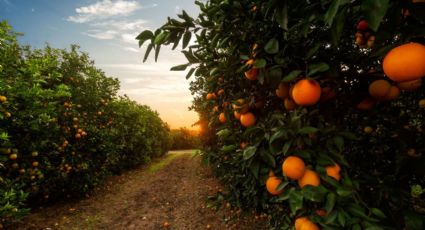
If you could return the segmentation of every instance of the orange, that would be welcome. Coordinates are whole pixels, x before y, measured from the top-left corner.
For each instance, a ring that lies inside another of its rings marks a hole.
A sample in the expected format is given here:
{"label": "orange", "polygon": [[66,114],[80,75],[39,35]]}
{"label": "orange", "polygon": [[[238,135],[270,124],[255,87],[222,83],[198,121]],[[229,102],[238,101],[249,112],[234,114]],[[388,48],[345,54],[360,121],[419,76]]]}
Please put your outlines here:
{"label": "orange", "polygon": [[214,112],[218,112],[219,110],[219,106],[214,106],[213,109]]}
{"label": "orange", "polygon": [[241,142],[240,144],[240,148],[243,149],[245,149],[248,145],[248,143],[246,142]]}
{"label": "orange", "polygon": [[307,222],[310,220],[306,217],[298,217],[295,221],[295,228],[296,230],[300,230],[302,226],[303,225],[305,225],[303,224]]}
{"label": "orange", "polygon": [[222,89],[221,89],[217,91],[217,95],[221,95],[225,93],[226,92]]}
{"label": "orange", "polygon": [[32,163],[33,168],[34,167],[38,167],[39,166],[39,162],[35,161],[33,162]]}
{"label": "orange", "polygon": [[273,195],[278,195],[282,193],[284,191],[282,190],[277,191],[278,186],[283,182],[277,177],[273,176],[271,177],[269,177],[266,182],[266,187],[268,192]]}
{"label": "orange", "polygon": [[249,108],[248,104],[246,103],[244,99],[238,99],[232,106],[234,110],[239,110],[237,111],[241,114],[248,112]]}
{"label": "orange", "polygon": [[419,88],[422,84],[422,79],[416,79],[416,80],[400,82],[397,83],[398,88],[402,89],[400,90],[413,91]]}
{"label": "orange", "polygon": [[257,68],[254,67],[244,73],[246,78],[252,81],[257,80],[258,72],[259,72]]}
{"label": "orange", "polygon": [[6,96],[0,95],[0,102],[6,102],[7,101],[7,97]]}
{"label": "orange", "polygon": [[288,97],[289,97],[289,85],[284,83],[280,83],[277,89],[276,88],[276,93],[277,97],[284,99]]}
{"label": "orange", "polygon": [[292,97],[296,104],[304,106],[308,106],[316,104],[319,100],[321,95],[321,88],[318,82],[314,80],[310,79],[302,79],[295,84],[293,89],[292,92]]}
{"label": "orange", "polygon": [[358,104],[357,104],[356,108],[362,110],[370,110],[374,107],[375,103],[375,100],[373,98],[367,97]]}
{"label": "orange", "polygon": [[316,224],[309,220],[310,221],[305,221],[301,226],[300,230],[320,230],[320,229]]}
{"label": "orange", "polygon": [[285,98],[284,102],[284,106],[286,110],[291,111],[295,109],[297,105],[296,104],[293,100],[289,98]]}
{"label": "orange", "polygon": [[221,123],[225,123],[226,122],[226,118],[224,112],[223,112],[222,113],[221,112],[219,116],[219,120]]}
{"label": "orange", "polygon": [[420,109],[421,108],[425,108],[425,99],[421,99],[418,104],[419,104]]}
{"label": "orange", "polygon": [[305,170],[306,170],[304,161],[300,158],[296,156],[290,156],[286,158],[283,163],[282,166],[283,175],[291,179],[295,180],[299,179],[304,176]]}
{"label": "orange", "polygon": [[387,77],[388,77],[394,81],[399,82],[414,80],[421,78],[425,76],[425,67],[424,63],[425,57],[425,46],[421,44],[412,42],[394,48],[388,52],[383,61],[383,70]]}
{"label": "orange", "polygon": [[391,88],[391,84],[386,80],[374,80],[369,86],[369,94],[374,98],[380,100],[384,99],[390,92]]}
{"label": "orange", "polygon": [[387,101],[397,99],[399,97],[400,93],[400,89],[396,86],[391,86],[390,89],[389,93],[384,97],[386,98],[382,98]]}
{"label": "orange", "polygon": [[320,178],[318,174],[314,171],[309,169],[306,169],[304,174],[299,180],[298,178],[298,183],[301,188],[302,188],[307,185],[315,186],[319,186],[320,184]]}
{"label": "orange", "polygon": [[318,209],[317,211],[316,209],[316,214],[322,217],[324,217],[328,214],[327,213],[326,211],[322,209]]}
{"label": "orange", "polygon": [[325,167],[327,175],[334,178],[335,180],[339,181],[341,179],[340,170],[341,170],[340,166],[336,163],[335,164],[331,166],[327,166],[326,169]]}
{"label": "orange", "polygon": [[369,27],[368,22],[365,20],[361,20],[357,25],[357,29],[360,30],[367,30]]}
{"label": "orange", "polygon": [[300,217],[295,220],[295,230],[320,230],[320,228],[314,223],[306,217]]}
{"label": "orange", "polygon": [[208,100],[212,100],[217,98],[216,97],[215,93],[209,93],[206,95],[206,99]]}
{"label": "orange", "polygon": [[240,120],[241,114],[236,111],[234,111],[234,117],[238,120]]}
{"label": "orange", "polygon": [[364,127],[364,130],[363,131],[367,134],[369,134],[373,132],[373,128],[369,126]]}
{"label": "orange", "polygon": [[14,154],[9,155],[9,159],[12,160],[16,160],[18,157],[18,155],[14,153]]}
{"label": "orange", "polygon": [[248,112],[244,114],[241,114],[240,119],[240,123],[241,121],[242,126],[246,127],[250,127],[254,125],[255,125],[256,119],[255,115],[250,112]]}

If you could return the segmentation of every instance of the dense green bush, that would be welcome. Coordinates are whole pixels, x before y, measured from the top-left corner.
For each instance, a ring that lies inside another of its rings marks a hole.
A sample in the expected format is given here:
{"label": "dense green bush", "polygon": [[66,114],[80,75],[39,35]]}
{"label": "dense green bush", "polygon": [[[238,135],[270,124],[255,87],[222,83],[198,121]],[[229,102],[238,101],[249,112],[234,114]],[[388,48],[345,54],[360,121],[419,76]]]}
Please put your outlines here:
{"label": "dense green bush", "polygon": [[197,133],[186,128],[179,128],[181,129],[177,129],[171,130],[172,144],[171,149],[176,150],[190,149],[194,149],[199,148],[199,138],[198,133]]}
{"label": "dense green bush", "polygon": [[[425,5],[424,1],[354,0],[291,1],[279,0],[210,0],[206,2],[195,1],[201,12],[195,20],[183,11],[177,19],[171,18],[156,31],[143,31],[137,38],[141,44],[148,42],[145,59],[151,52],[157,57],[161,46],[171,44],[175,48],[181,43],[188,62],[171,69],[182,70],[189,68],[187,78],[195,75],[190,87],[195,97],[193,108],[199,112],[206,129],[204,133],[204,156],[228,190],[227,198],[242,208],[268,213],[272,226],[280,229],[293,229],[296,218],[306,217],[322,229],[406,229],[419,230],[425,228],[425,200],[422,188],[425,184],[424,110],[417,104],[425,95],[424,85],[413,91],[403,91],[399,98],[390,100],[371,99],[367,88],[374,80],[384,79],[397,90],[399,84],[387,78],[382,69],[383,57],[394,47],[411,42],[425,44]],[[297,182],[282,174],[282,162],[290,156],[297,156],[304,161],[308,169],[313,170],[319,175],[321,185],[300,187]],[[299,81],[306,78],[315,80],[321,87],[320,101],[304,106],[293,105],[294,95],[288,92]],[[267,190],[265,184],[272,176],[271,171],[281,182],[278,188],[284,191],[278,196],[273,196]],[[237,116],[247,110],[255,116],[255,125],[248,128],[242,126]],[[337,163],[341,168],[339,181],[329,176],[325,168]],[[422,64],[425,60],[408,58],[412,50],[396,58]],[[279,84],[287,87],[287,95],[276,95]],[[358,110],[358,105],[367,98],[371,108]],[[189,46],[191,38],[196,38],[196,43]]]}
{"label": "dense green bush", "polygon": [[0,180],[0,224],[23,216],[27,209],[28,204],[44,203],[67,197],[77,197],[83,195],[99,183],[104,177],[139,165],[167,152],[171,144],[171,139],[167,125],[161,120],[156,112],[125,97],[118,98],[119,80],[105,76],[102,71],[96,68],[88,55],[79,51],[77,46],[72,46],[69,50],[52,48],[48,46],[43,49],[33,49],[17,44],[16,35],[6,22],[1,22],[0,28]]}

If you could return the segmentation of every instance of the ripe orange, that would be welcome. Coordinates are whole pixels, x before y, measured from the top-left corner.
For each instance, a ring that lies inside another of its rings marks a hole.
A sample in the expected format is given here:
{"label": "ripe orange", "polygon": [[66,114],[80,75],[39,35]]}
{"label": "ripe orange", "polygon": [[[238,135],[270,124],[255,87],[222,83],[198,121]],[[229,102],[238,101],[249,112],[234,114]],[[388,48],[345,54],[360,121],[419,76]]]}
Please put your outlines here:
{"label": "ripe orange", "polygon": [[221,89],[217,91],[217,95],[221,95],[225,93],[224,89]]}
{"label": "ripe orange", "polygon": [[6,102],[7,101],[7,97],[6,96],[0,95],[0,102]]}
{"label": "ripe orange", "polygon": [[357,25],[357,30],[367,30],[369,27],[368,22],[365,20],[361,20]]}
{"label": "ripe orange", "polygon": [[334,178],[335,180],[339,181],[341,179],[340,170],[341,170],[340,166],[336,163],[335,164],[331,166],[327,166],[326,169],[325,167],[327,175]]}
{"label": "ripe orange", "polygon": [[316,224],[309,220],[307,221],[305,221],[301,226],[300,230],[320,230],[320,229]]}
{"label": "ripe orange", "polygon": [[32,163],[33,168],[34,167],[38,167],[39,166],[39,162],[35,161],[33,162]]}
{"label": "ripe orange", "polygon": [[214,106],[213,109],[214,112],[218,112],[219,110],[219,106]]}
{"label": "ripe orange", "polygon": [[295,84],[292,91],[292,97],[296,104],[304,106],[308,106],[316,104],[319,100],[321,95],[321,88],[318,82],[314,80],[310,79],[302,79]]}
{"label": "ripe orange", "polygon": [[296,156],[288,156],[284,161],[282,165],[282,169],[283,175],[291,179],[295,180],[299,179],[304,176],[305,170],[306,170],[304,161],[300,158]]}
{"label": "ripe orange", "polygon": [[252,126],[255,125],[256,119],[255,115],[250,112],[248,112],[244,114],[241,114],[240,119],[240,123],[241,121],[242,126],[247,127],[247,128]]}
{"label": "ripe orange", "polygon": [[420,109],[421,108],[425,108],[425,99],[421,99],[418,104],[419,104]]}
{"label": "ripe orange", "polygon": [[276,93],[277,97],[284,99],[288,97],[289,97],[289,85],[285,83],[280,83],[277,89],[276,88]]}
{"label": "ripe orange", "polygon": [[327,214],[326,210],[321,209],[317,209],[319,210],[316,210],[316,214],[322,217],[325,217]]}
{"label": "ripe orange", "polygon": [[243,149],[245,149],[248,145],[248,143],[246,142],[241,142],[240,144],[240,148]]}
{"label": "ripe orange", "polygon": [[369,126],[364,127],[364,130],[363,131],[367,134],[369,134],[373,132],[373,128]]}
{"label": "ripe orange", "polygon": [[82,134],[79,133],[75,134],[75,138],[78,139],[82,138],[81,137],[81,135]]}
{"label": "ripe orange", "polygon": [[257,68],[253,67],[252,68],[244,73],[246,78],[247,78],[247,79],[252,81],[257,80],[257,78],[259,70]]}
{"label": "ripe orange", "polygon": [[384,99],[390,92],[391,88],[391,84],[386,80],[374,80],[369,86],[369,94],[374,98],[380,100]]}
{"label": "ripe orange", "polygon": [[206,99],[208,100],[212,100],[217,98],[216,97],[215,93],[209,93],[206,95]]}
{"label": "ripe orange", "polygon": [[422,79],[416,79],[416,80],[400,82],[397,83],[398,88],[402,89],[400,90],[413,91],[419,88],[422,84]]}
{"label": "ripe orange", "polygon": [[12,116],[10,112],[6,112],[4,113],[7,118],[11,117]]}
{"label": "ripe orange", "polygon": [[315,186],[319,186],[320,184],[320,178],[318,174],[314,171],[309,169],[306,169],[304,174],[298,181],[299,186],[302,188],[307,185]]}
{"label": "ripe orange", "polygon": [[234,117],[238,120],[240,120],[241,114],[236,111],[234,111]]}
{"label": "ripe orange", "polygon": [[400,94],[400,89],[396,86],[391,86],[390,89],[389,93],[385,96],[386,97],[382,99],[388,101],[393,100],[398,98]]}
{"label": "ripe orange", "polygon": [[356,108],[362,110],[370,110],[374,107],[375,103],[375,100],[372,98],[368,97],[364,99],[358,104],[357,104]]}
{"label": "ripe orange", "polygon": [[289,98],[285,98],[284,102],[284,106],[287,111],[291,111],[295,109],[297,105],[296,104],[293,100]]}
{"label": "ripe orange", "polygon": [[246,103],[244,99],[241,98],[241,99],[236,100],[236,101],[232,106],[234,110],[239,110],[237,111],[241,114],[245,114],[244,113],[248,112],[249,108],[248,104]]}
{"label": "ripe orange", "polygon": [[306,217],[298,217],[295,221],[295,228],[296,230],[300,230],[301,228],[304,224],[305,223],[309,221],[310,220]]}
{"label": "ripe orange", "polygon": [[224,112],[223,112],[222,113],[221,112],[219,116],[219,120],[221,123],[225,123],[226,122],[226,118]]}
{"label": "ripe orange", "polygon": [[394,48],[388,52],[383,61],[383,71],[388,77],[394,81],[399,82],[414,80],[421,78],[425,76],[425,67],[424,63],[425,57],[425,46],[421,44],[412,42]]}
{"label": "ripe orange", "polygon": [[10,155],[9,154],[9,159],[12,160],[16,160],[18,157],[19,156],[15,153]]}
{"label": "ripe orange", "polygon": [[284,191],[282,190],[277,191],[278,186],[283,182],[277,177],[273,176],[274,177],[269,177],[266,182],[266,187],[268,192],[273,195],[278,195],[282,193]]}

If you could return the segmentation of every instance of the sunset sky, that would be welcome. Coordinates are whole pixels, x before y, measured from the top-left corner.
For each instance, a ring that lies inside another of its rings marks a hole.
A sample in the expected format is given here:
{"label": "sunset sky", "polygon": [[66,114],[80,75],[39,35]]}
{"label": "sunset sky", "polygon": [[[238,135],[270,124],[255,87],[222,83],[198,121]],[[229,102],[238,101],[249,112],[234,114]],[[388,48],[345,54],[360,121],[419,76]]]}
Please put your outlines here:
{"label": "sunset sky", "polygon": [[146,63],[142,63],[145,48],[139,48],[135,37],[142,31],[146,29],[154,30],[163,24],[168,16],[174,17],[184,9],[192,16],[196,17],[199,11],[193,0],[63,0],[59,1],[51,0],[0,0],[0,20],[7,20],[12,26],[15,31],[24,33],[23,37],[19,38],[20,44],[27,44],[40,49],[47,43],[56,48],[67,48],[72,44],[79,44],[82,51],[87,52],[94,61],[96,66],[104,71],[109,76],[118,78],[122,84],[120,94],[127,94],[130,98],[148,106],[159,112],[161,118],[173,128],[184,127],[192,128],[191,125],[197,121],[197,113],[187,110],[193,100],[189,90],[189,81],[185,80],[185,72],[173,72],[169,70],[172,66],[185,63],[184,57],[178,49],[171,51],[171,47],[162,47],[157,64],[153,61],[152,56]]}

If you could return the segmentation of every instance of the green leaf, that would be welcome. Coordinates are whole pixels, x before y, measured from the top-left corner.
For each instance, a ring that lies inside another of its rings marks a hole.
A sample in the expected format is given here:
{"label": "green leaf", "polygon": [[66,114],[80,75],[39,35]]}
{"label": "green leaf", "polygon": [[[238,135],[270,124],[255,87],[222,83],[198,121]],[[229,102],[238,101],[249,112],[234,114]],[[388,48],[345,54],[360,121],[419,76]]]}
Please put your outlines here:
{"label": "green leaf", "polygon": [[225,129],[218,131],[216,134],[217,136],[221,138],[225,138],[228,137],[231,133],[231,131],[227,129]]}
{"label": "green leaf", "polygon": [[285,155],[286,155],[290,148],[292,143],[292,141],[286,141],[284,145],[282,151],[284,156]]}
{"label": "green leaf", "polygon": [[337,220],[338,212],[335,210],[331,212],[326,216],[325,217],[325,223],[328,224],[335,223],[336,218]]}
{"label": "green leaf", "polygon": [[257,150],[257,147],[255,146],[250,146],[246,148],[243,153],[243,159],[246,160],[247,160],[253,157]]}
{"label": "green leaf", "polygon": [[365,228],[365,230],[383,230],[384,228],[377,226],[372,226]]}
{"label": "green leaf", "polygon": [[217,67],[213,68],[210,72],[210,76],[214,76],[218,73],[220,69]]}
{"label": "green leaf", "polygon": [[266,163],[272,168],[275,168],[276,167],[276,163],[274,158],[273,155],[272,155],[266,151],[262,151],[261,154],[261,159]]}
{"label": "green leaf", "polygon": [[269,54],[274,54],[278,53],[279,49],[279,43],[277,39],[273,38],[269,40],[266,44],[264,48],[265,52]]}
{"label": "green leaf", "polygon": [[234,152],[238,147],[235,145],[224,145],[221,149],[221,151],[225,152],[223,153]]}
{"label": "green leaf", "polygon": [[325,205],[325,209],[327,212],[328,213],[332,212],[333,209],[335,205],[336,201],[336,195],[333,193],[329,193],[327,196]]}
{"label": "green leaf", "polygon": [[328,9],[324,16],[324,20],[327,25],[332,25],[334,20],[335,16],[337,13],[340,7],[350,2],[351,1],[345,0],[334,0]]}
{"label": "green leaf", "polygon": [[298,130],[298,134],[309,134],[318,132],[319,129],[315,128],[316,127],[307,126],[305,127],[304,127]]}
{"label": "green leaf", "polygon": [[346,218],[344,214],[345,213],[339,212],[337,218],[338,221],[340,225],[344,227],[346,223]]}
{"label": "green leaf", "polygon": [[333,136],[333,140],[335,144],[335,145],[341,153],[342,150],[343,152],[344,144],[344,139],[340,136],[335,136],[334,138]]}
{"label": "green leaf", "polygon": [[322,62],[320,63],[311,64],[309,67],[309,71],[307,75],[310,76],[311,76],[317,73],[325,72],[325,71],[329,70],[330,67],[329,66],[327,63]]}
{"label": "green leaf", "polygon": [[326,192],[326,189],[322,186],[314,187],[316,186],[305,186],[301,191],[305,199],[308,200],[315,202],[321,202],[323,199]]}
{"label": "green leaf", "polygon": [[300,74],[303,71],[299,70],[294,70],[292,71],[287,75],[283,78],[281,82],[291,82],[297,78]]}
{"label": "green leaf", "polygon": [[151,39],[155,36],[154,35],[153,32],[149,30],[146,30],[142,32],[136,37],[136,40],[139,40],[139,47],[141,47],[146,40]]}
{"label": "green leaf", "polygon": [[163,31],[161,33],[156,36],[154,40],[154,44],[157,45],[162,44],[166,38],[168,34],[167,32]]}
{"label": "green leaf", "polygon": [[331,35],[332,43],[336,46],[337,46],[339,42],[343,32],[345,20],[345,15],[346,11],[344,8],[344,11],[342,11],[339,13],[338,14],[335,21],[332,25],[331,30]]}
{"label": "green leaf", "polygon": [[386,218],[386,216],[380,209],[374,208],[372,208],[370,209],[372,213],[376,216],[380,218],[384,218],[382,219]]}
{"label": "green leaf", "polygon": [[183,39],[182,48],[185,49],[189,43],[191,38],[192,34],[190,31],[186,31],[184,34]]}
{"label": "green leaf", "polygon": [[153,47],[153,44],[149,44],[145,53],[143,61],[144,63],[146,61],[149,55],[149,54],[151,51]]}
{"label": "green leaf", "polygon": [[176,66],[171,67],[171,69],[169,70],[174,71],[182,71],[186,69],[189,65],[190,64],[184,64]]}
{"label": "green leaf", "polygon": [[309,50],[306,55],[306,59],[309,59],[316,54],[318,50],[322,47],[323,44],[319,42],[317,43],[316,43],[314,47]]}
{"label": "green leaf", "polygon": [[194,72],[195,70],[195,68],[191,68],[187,74],[185,78],[188,79],[189,79]]}
{"label": "green leaf", "polygon": [[408,211],[404,214],[404,218],[406,225],[406,229],[413,230],[421,230],[425,229],[425,221],[422,215],[419,215],[419,214],[412,211]]}
{"label": "green leaf", "polygon": [[161,46],[162,45],[157,45],[155,49],[155,61],[156,63],[159,55],[159,54]]}
{"label": "green leaf", "polygon": [[285,136],[286,132],[282,130],[278,130],[277,132],[273,133],[273,134],[270,139],[269,142],[271,144],[275,141]]}
{"label": "green leaf", "polygon": [[260,170],[260,166],[259,162],[256,161],[252,163],[249,167],[249,168],[251,172],[254,176],[257,180],[258,179]]}
{"label": "green leaf", "polygon": [[352,194],[352,190],[347,189],[343,188],[338,188],[337,191],[336,191],[339,196],[346,197],[350,196]]}
{"label": "green leaf", "polygon": [[303,196],[300,191],[296,190],[293,190],[289,195],[289,203],[290,209],[292,213],[296,213],[296,211],[302,208],[303,204]]}
{"label": "green leaf", "polygon": [[267,63],[265,59],[256,59],[254,63],[254,67],[259,68],[263,68],[265,67]]}
{"label": "green leaf", "polygon": [[362,3],[361,8],[365,15],[365,19],[368,23],[370,28],[374,31],[377,31],[381,22],[383,19],[387,11],[389,4],[389,0],[363,0]]}
{"label": "green leaf", "polygon": [[352,230],[361,230],[361,226],[359,224],[355,224],[352,228]]}

